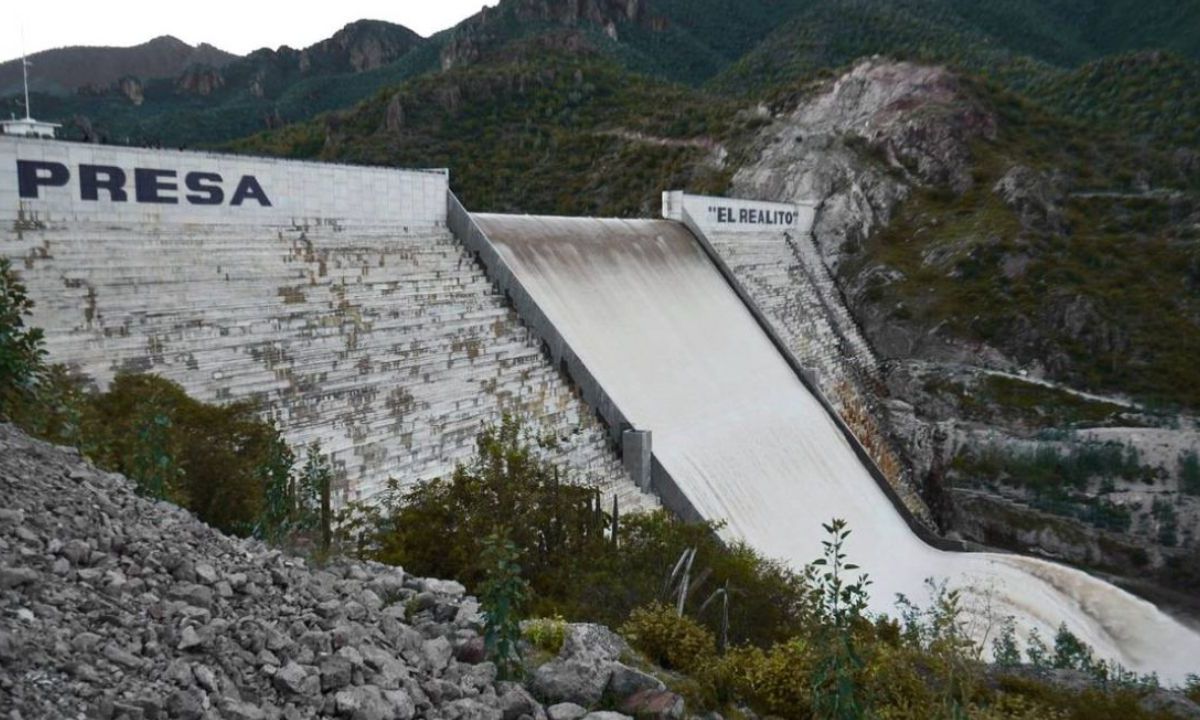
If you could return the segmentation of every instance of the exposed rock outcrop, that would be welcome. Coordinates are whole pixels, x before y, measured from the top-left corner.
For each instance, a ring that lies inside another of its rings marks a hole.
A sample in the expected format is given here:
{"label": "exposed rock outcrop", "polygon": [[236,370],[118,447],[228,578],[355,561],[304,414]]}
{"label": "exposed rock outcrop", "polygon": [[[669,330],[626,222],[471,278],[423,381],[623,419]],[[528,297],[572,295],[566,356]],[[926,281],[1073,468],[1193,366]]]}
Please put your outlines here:
{"label": "exposed rock outcrop", "polygon": [[[897,204],[908,197],[915,183],[946,185],[961,193],[971,186],[970,143],[976,137],[995,137],[996,119],[963,92],[960,79],[945,68],[871,59],[777,115],[757,136],[750,151],[752,160],[736,173],[732,183],[734,196],[779,201],[815,201],[820,204],[814,234],[826,263],[836,272],[845,252],[852,251],[877,229],[887,224]],[[862,156],[864,147],[870,151],[872,161]]]}
{"label": "exposed rock outcrop", "polygon": [[299,56],[299,67],[302,73],[317,69],[363,72],[381,67],[403,56],[421,41],[420,36],[405,27],[379,21],[361,20],[345,26],[331,37],[304,49]]}
{"label": "exposed rock outcrop", "polygon": [[443,49],[441,59],[443,70],[479,61],[487,52],[509,40],[512,25],[523,26],[542,24],[573,26],[587,24],[600,28],[612,39],[619,39],[621,25],[634,23],[659,31],[665,28],[665,20],[651,14],[647,0],[503,0],[497,7],[483,7],[481,12],[456,28],[454,36]]}
{"label": "exposed rock outcrop", "polygon": [[144,101],[144,87],[142,82],[137,77],[127,76],[120,79],[117,83],[117,88],[118,92],[128,99],[133,105],[138,106],[142,105]]}
{"label": "exposed rock outcrop", "polygon": [[225,86],[225,79],[221,72],[216,68],[205,66],[194,66],[183,73],[176,81],[176,88],[177,92],[207,97]]}

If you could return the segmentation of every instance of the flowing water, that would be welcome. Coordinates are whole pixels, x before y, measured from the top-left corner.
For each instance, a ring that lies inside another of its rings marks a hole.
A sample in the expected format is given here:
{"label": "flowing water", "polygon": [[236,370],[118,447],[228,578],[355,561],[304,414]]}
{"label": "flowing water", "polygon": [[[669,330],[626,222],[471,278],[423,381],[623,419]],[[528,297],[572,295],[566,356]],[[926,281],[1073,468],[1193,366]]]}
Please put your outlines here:
{"label": "flowing water", "polygon": [[849,557],[871,575],[872,610],[893,613],[896,593],[928,603],[925,579],[943,580],[964,591],[970,630],[979,641],[994,637],[1003,618],[1014,616],[1021,639],[1033,628],[1050,643],[1061,622],[1102,656],[1173,682],[1200,670],[1200,635],[1134,595],[1077,570],[1036,559],[1001,554],[944,552],[930,547],[912,533],[818,401],[809,393],[684,226],[665,221],[474,215],[520,281],[607,392],[638,429],[652,430],[654,454],[705,518],[727,521],[727,536],[741,538],[761,552],[799,568],[821,555],[822,524],[838,516],[850,523]]}

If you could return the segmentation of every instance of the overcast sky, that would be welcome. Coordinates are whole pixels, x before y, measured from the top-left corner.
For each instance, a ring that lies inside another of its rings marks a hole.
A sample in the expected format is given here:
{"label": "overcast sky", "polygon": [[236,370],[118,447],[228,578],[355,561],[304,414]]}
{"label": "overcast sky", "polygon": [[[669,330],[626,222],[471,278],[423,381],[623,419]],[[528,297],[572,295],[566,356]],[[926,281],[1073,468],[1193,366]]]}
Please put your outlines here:
{"label": "overcast sky", "polygon": [[24,26],[24,49],[29,54],[51,48],[75,45],[129,46],[139,44],[159,35],[173,35],[192,45],[206,42],[239,55],[262,47],[303,47],[328,37],[348,22],[364,18],[384,20],[407,26],[425,37],[478,12],[485,5],[495,5],[497,0],[337,0],[322,2],[266,2],[259,0],[119,0],[99,3],[94,0],[16,1],[6,3],[0,28],[0,61],[21,56],[21,27]]}

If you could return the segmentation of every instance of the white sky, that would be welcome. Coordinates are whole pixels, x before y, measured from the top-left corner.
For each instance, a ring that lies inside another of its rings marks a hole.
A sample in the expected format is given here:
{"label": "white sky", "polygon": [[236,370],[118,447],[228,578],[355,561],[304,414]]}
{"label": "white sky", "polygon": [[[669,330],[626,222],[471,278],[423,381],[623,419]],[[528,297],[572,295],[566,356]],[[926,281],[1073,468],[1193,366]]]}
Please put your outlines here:
{"label": "white sky", "polygon": [[258,48],[285,45],[301,48],[328,37],[348,22],[360,19],[378,19],[404,25],[426,37],[478,12],[485,5],[495,5],[497,0],[322,0],[314,2],[266,2],[262,0],[118,0],[109,3],[92,0],[13,0],[0,14],[0,61],[20,57],[22,42],[21,29],[24,25],[24,50],[29,54],[51,48],[74,45],[134,46],[159,35],[173,35],[193,45],[204,41],[232,53],[245,54]]}

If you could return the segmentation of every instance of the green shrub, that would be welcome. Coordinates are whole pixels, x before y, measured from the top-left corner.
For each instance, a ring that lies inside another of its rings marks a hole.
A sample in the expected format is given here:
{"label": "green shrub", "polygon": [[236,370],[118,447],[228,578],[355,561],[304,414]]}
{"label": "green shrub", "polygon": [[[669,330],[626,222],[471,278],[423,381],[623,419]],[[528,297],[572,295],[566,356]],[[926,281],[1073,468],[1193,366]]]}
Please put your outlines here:
{"label": "green shrub", "polygon": [[267,468],[279,466],[281,441],[274,426],[259,419],[252,404],[209,405],[189,397],[179,385],[157,376],[118,374],[107,392],[89,398],[84,430],[85,444],[93,461],[102,467],[128,475],[148,491],[194,511],[204,521],[227,532],[249,534],[257,524],[264,510],[263,475]]}
{"label": "green shrub", "polygon": [[[523,573],[531,588],[530,613],[561,616],[619,626],[634,609],[662,599],[663,581],[685,548],[696,549],[695,582],[685,604],[692,614],[716,588],[729,585],[733,599],[729,607],[730,641],[767,645],[796,633],[811,612],[812,600],[804,579],[779,563],[768,561],[742,543],[723,544],[713,523],[684,523],[662,512],[622,515],[615,546],[611,539],[612,519],[601,507],[596,489],[571,485],[553,465],[540,457],[530,432],[510,417],[497,426],[485,428],[478,439],[476,455],[449,477],[419,485],[385,502],[377,512],[362,507],[345,514],[353,519],[353,546],[372,559],[399,565],[419,575],[456,578],[473,588],[483,580],[482,538],[505,532],[521,552]],[[723,619],[718,602],[696,619],[718,632]],[[513,517],[523,518],[517,527],[507,527]]]}
{"label": "green shrub", "polygon": [[557,615],[549,618],[537,618],[529,620],[522,624],[522,635],[533,647],[556,656],[560,651],[565,640],[568,622],[561,616]]}
{"label": "green shrub", "polygon": [[794,638],[772,646],[768,651],[755,647],[744,647],[733,650],[714,664],[709,674],[727,695],[737,698],[747,703],[758,712],[779,717],[799,720],[813,717],[811,679],[814,668],[814,654],[804,639]]}
{"label": "green shrub", "polygon": [[521,568],[518,562],[519,552],[516,546],[506,538],[494,534],[485,541],[482,561],[486,569],[484,579],[480,592],[480,605],[485,619],[484,638],[488,657],[495,663],[501,679],[509,679],[520,672],[521,665],[519,642],[521,637],[520,616],[528,594],[528,585],[521,575]]}
{"label": "green shrub", "polygon": [[620,629],[621,634],[637,649],[647,656],[651,661],[665,668],[687,672],[694,672],[707,666],[716,657],[716,644],[712,633],[689,617],[678,615],[675,609],[661,603],[654,603],[644,607],[635,609]]}
{"label": "green shrub", "polygon": [[10,412],[9,406],[32,392],[45,369],[43,359],[45,355],[42,334],[39,329],[26,327],[23,318],[32,311],[33,303],[8,259],[0,256],[0,420],[7,418]]}
{"label": "green shrub", "polygon": [[822,541],[825,556],[812,562],[810,571],[815,583],[815,591],[821,599],[818,630],[813,636],[815,656],[814,671],[812,680],[813,708],[819,716],[840,719],[860,718],[867,712],[865,699],[862,694],[860,674],[867,664],[854,634],[866,623],[866,609],[869,601],[868,588],[871,582],[866,573],[855,573],[861,569],[857,565],[847,562],[846,543],[851,532],[844,520],[835,519],[824,527],[829,539]]}
{"label": "green shrub", "polygon": [[1187,680],[1184,687],[1184,692],[1193,702],[1200,703],[1200,675],[1193,674],[1188,676]]}

